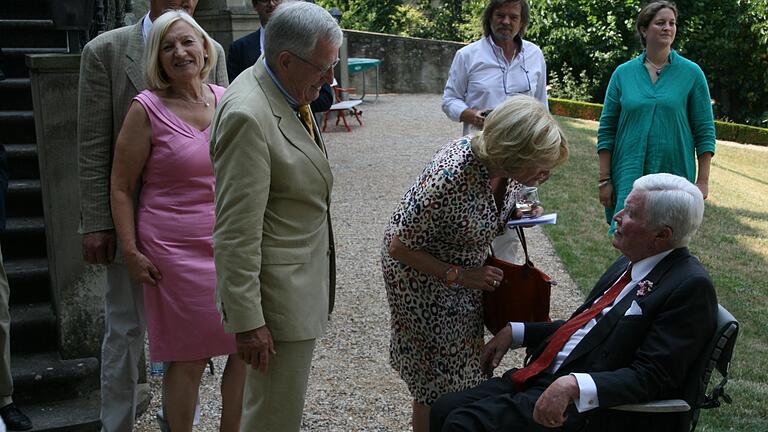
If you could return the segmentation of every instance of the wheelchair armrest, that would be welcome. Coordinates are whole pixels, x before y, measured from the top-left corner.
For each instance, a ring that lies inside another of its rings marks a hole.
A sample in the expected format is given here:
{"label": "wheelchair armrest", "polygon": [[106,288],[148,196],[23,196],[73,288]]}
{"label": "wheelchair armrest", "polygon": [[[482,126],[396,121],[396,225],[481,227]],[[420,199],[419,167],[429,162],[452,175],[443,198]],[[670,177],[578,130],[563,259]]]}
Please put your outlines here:
{"label": "wheelchair armrest", "polygon": [[612,407],[610,409],[614,410],[636,412],[657,413],[680,412],[685,412],[690,410],[690,405],[685,401],[681,399],[671,399],[669,400],[660,400],[636,404],[629,404]]}

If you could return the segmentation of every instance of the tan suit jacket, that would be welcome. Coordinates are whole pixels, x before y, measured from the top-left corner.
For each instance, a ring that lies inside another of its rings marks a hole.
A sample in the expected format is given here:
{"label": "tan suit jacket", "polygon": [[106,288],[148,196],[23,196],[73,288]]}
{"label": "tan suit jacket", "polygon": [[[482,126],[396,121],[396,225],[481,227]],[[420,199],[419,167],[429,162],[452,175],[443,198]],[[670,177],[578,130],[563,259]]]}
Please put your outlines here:
{"label": "tan suit jacket", "polygon": [[[112,30],[102,34],[87,43],[82,52],[78,95],[78,133],[81,221],[80,232],[85,233],[114,228],[110,206],[110,176],[114,146],[131,101],[139,92],[147,88],[144,67],[145,45],[142,30],[143,19],[132,25]],[[223,47],[214,41],[217,53],[217,63],[209,75],[208,80],[222,86],[228,85]]]}
{"label": "tan suit jacket", "polygon": [[[253,67],[245,70],[225,93],[214,116],[211,135],[211,151],[216,179],[216,223],[214,229],[214,252],[217,271],[217,296],[225,327],[228,332],[243,332],[267,325],[276,341],[296,341],[317,338],[324,332],[332,302],[335,279],[335,263],[329,211],[333,178],[322,138],[315,143],[267,72],[263,61],[259,60]],[[321,136],[315,124],[315,136]]]}

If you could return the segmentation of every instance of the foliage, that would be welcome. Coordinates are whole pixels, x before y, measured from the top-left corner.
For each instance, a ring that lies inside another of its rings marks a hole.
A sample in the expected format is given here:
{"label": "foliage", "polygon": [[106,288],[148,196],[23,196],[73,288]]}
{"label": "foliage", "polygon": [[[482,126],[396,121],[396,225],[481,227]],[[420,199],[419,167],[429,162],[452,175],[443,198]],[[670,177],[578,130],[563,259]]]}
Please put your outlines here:
{"label": "foliage", "polygon": [[[714,280],[719,301],[741,322],[741,331],[736,347],[727,391],[735,403],[712,410],[702,411],[698,431],[768,431],[768,346],[768,328],[765,324],[765,317],[768,312],[768,232],[768,202],[763,198],[768,192],[768,175],[764,167],[768,164],[768,152],[750,147],[719,142],[710,177],[710,194],[706,202],[704,222],[690,246],[692,253],[699,258]],[[558,212],[558,224],[545,226],[545,230],[569,274],[583,292],[587,292],[607,266],[617,257],[618,252],[611,247],[602,208],[598,202],[596,184],[598,165],[595,149],[597,122],[559,118],[569,142],[569,160],[563,167],[554,171],[551,179],[540,188],[541,197],[548,210]]]}
{"label": "foliage", "polygon": [[[768,8],[768,0],[676,0],[680,13],[675,47],[683,55],[701,66],[709,81],[716,117],[759,126],[768,123]],[[642,48],[635,34],[634,25],[642,0],[529,0],[532,12],[531,24],[526,38],[541,46],[547,61],[552,96],[602,103],[611,74],[618,65],[640,54]],[[480,17],[486,0],[409,0],[317,0],[324,7],[336,6],[344,12],[341,25],[345,28],[427,38],[469,42],[477,39],[481,33]]]}
{"label": "foliage", "polygon": [[718,139],[743,143],[758,145],[768,146],[768,129],[733,123],[715,121],[716,135]]}
{"label": "foliage", "polygon": [[481,33],[479,18],[484,6],[484,0],[472,0],[468,1],[454,0],[435,2],[428,0],[405,1],[397,0],[368,1],[364,0],[318,0],[317,3],[326,8],[334,6],[340,9],[343,13],[341,25],[345,28],[359,30],[454,41],[467,41],[477,39]]}
{"label": "foliage", "polygon": [[588,77],[586,71],[582,70],[578,77],[574,77],[572,70],[566,63],[560,71],[550,70],[548,82],[549,87],[548,96],[555,98],[567,98],[578,101],[590,101],[593,94],[599,85],[599,81],[596,78]]}
{"label": "foliage", "polygon": [[548,103],[550,111],[553,114],[566,117],[584,119],[588,120],[599,121],[602,109],[602,105],[600,104],[576,101],[565,99],[553,98],[549,98]]}
{"label": "foliage", "polygon": [[[757,125],[768,120],[768,46],[768,0],[678,0],[679,16],[675,47],[686,57],[700,65],[708,78],[717,117]],[[590,93],[592,102],[602,102],[612,72],[620,64],[639,54],[642,48],[635,34],[634,23],[641,4],[641,0],[625,0],[609,2],[602,0],[531,0],[533,18],[528,37],[542,47],[552,77],[558,78],[554,85],[557,96],[583,100],[585,93]]]}
{"label": "foliage", "polygon": [[[716,137],[720,140],[730,141],[755,145],[768,146],[768,129],[733,123],[728,123],[720,121],[715,121]],[[557,115],[566,117],[598,121],[602,110],[602,104],[591,103],[550,97],[548,101],[550,112]]]}

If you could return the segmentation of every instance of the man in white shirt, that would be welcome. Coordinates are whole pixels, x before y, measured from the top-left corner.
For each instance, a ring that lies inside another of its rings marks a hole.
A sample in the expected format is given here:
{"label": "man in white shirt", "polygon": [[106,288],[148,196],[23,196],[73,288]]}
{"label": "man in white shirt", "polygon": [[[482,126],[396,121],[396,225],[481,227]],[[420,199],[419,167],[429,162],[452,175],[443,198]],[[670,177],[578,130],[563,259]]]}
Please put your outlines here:
{"label": "man in white shirt", "polygon": [[444,91],[442,109],[450,119],[464,123],[463,134],[469,133],[472,126],[481,130],[484,122],[484,112],[495,107],[514,94],[526,94],[534,97],[547,106],[546,82],[546,66],[543,54],[539,47],[523,39],[530,20],[530,10],[527,0],[491,0],[486,7],[483,16],[483,38],[459,50],[455,55]]}
{"label": "man in white shirt", "polygon": [[[617,229],[612,243],[623,254],[600,279],[584,303],[566,322],[538,323],[512,323],[489,341],[481,358],[482,365],[490,375],[508,349],[524,346],[532,349],[531,361],[525,368],[508,370],[502,377],[493,378],[470,390],[444,396],[432,406],[431,431],[539,430],[543,427],[564,430],[580,430],[588,419],[603,415],[606,407],[682,396],[682,387],[695,361],[712,335],[716,323],[717,301],[712,282],[698,260],[689,253],[687,245],[701,223],[704,209],[703,198],[697,187],[683,178],[668,174],[653,174],[638,179],[626,201],[626,208],[616,215]],[[638,425],[627,421],[624,430]],[[596,428],[591,430],[612,430],[609,426]]]}

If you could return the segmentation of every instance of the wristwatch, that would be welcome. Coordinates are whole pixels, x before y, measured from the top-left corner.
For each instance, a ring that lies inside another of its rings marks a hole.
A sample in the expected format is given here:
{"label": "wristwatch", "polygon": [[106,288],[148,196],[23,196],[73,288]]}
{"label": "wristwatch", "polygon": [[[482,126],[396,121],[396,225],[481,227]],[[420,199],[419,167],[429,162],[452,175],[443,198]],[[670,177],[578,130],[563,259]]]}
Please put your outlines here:
{"label": "wristwatch", "polygon": [[461,276],[462,272],[462,268],[457,266],[451,265],[444,275],[445,280],[447,285],[451,285],[457,283]]}

